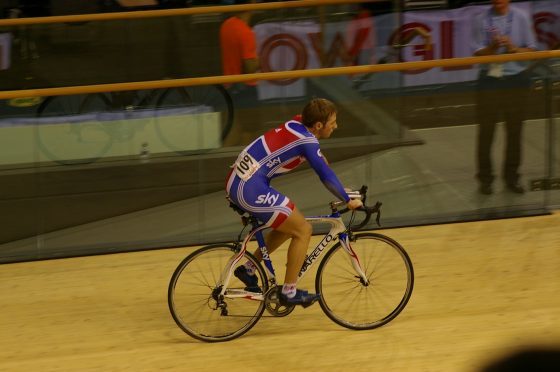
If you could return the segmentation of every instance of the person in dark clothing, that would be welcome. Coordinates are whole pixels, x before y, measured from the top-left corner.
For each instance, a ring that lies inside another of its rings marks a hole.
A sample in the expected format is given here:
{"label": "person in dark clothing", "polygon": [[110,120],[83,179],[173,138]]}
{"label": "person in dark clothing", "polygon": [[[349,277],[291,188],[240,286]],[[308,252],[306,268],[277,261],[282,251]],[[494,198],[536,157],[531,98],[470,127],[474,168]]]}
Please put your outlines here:
{"label": "person in dark clothing", "polygon": [[[477,95],[477,116],[479,127],[477,149],[477,176],[479,183],[479,192],[486,195],[493,194],[492,185],[494,178],[491,156],[491,148],[494,137],[496,122],[505,121],[506,139],[505,160],[503,166],[503,177],[508,190],[521,195],[525,191],[519,180],[519,168],[521,163],[522,145],[522,125],[525,114],[524,110],[529,92],[530,76],[527,70],[528,64],[524,62],[508,62],[506,63],[495,63],[482,66],[478,80]],[[475,56],[480,56],[533,51],[538,47],[531,22],[526,14],[517,9],[510,7],[509,0],[492,0],[492,7],[475,18],[473,29],[473,48]]]}

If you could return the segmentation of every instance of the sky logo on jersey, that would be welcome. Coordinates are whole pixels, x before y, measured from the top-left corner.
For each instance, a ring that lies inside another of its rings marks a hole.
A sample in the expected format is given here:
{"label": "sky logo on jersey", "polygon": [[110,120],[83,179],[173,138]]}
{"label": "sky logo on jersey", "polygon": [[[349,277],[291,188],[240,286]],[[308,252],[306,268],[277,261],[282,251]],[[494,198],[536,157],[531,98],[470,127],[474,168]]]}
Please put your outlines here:
{"label": "sky logo on jersey", "polygon": [[275,204],[279,197],[279,195],[274,195],[269,192],[265,195],[258,195],[257,200],[256,198],[255,204],[264,204],[273,205]]}
{"label": "sky logo on jersey", "polygon": [[279,157],[276,158],[270,161],[265,165],[269,168],[275,167],[274,166],[281,163],[281,161]]}

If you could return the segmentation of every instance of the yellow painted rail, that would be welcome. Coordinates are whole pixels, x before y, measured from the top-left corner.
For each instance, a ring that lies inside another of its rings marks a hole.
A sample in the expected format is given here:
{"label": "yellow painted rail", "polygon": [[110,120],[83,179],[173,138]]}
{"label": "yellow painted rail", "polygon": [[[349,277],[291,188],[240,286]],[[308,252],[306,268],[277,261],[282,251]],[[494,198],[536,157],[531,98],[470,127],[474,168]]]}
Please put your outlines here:
{"label": "yellow painted rail", "polygon": [[379,2],[383,0],[367,1],[369,0],[295,0],[297,1],[277,2],[271,2],[256,4],[251,4],[220,6],[207,6],[187,8],[122,12],[75,15],[28,18],[0,19],[0,27],[5,26],[30,25],[60,23],[71,23],[97,21],[119,20],[179,16],[214,13],[228,13],[249,10],[271,10],[302,7],[312,7],[324,5],[351,4],[369,2]]}
{"label": "yellow painted rail", "polygon": [[188,78],[150,81],[105,84],[35,89],[0,91],[0,99],[81,94],[104,92],[167,88],[175,87],[220,84],[227,84],[257,80],[273,80],[330,76],[350,74],[358,74],[433,68],[462,66],[489,63],[497,63],[511,61],[533,61],[554,58],[560,58],[560,50],[551,50],[513,54],[487,56],[458,58],[371,65],[358,66],[272,72],[237,75]]}

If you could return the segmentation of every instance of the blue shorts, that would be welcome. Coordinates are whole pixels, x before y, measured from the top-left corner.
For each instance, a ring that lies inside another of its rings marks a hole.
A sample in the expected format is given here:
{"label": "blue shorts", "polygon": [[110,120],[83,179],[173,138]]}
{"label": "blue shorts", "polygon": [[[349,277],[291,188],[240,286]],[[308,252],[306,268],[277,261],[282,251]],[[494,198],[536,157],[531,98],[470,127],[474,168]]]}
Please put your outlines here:
{"label": "blue shorts", "polygon": [[226,183],[226,192],[231,201],[241,208],[257,218],[267,226],[274,228],[280,226],[289,216],[295,207],[289,198],[272,188],[264,177],[255,176],[251,177],[248,181],[244,181],[235,174],[235,172],[231,172],[228,177]]}

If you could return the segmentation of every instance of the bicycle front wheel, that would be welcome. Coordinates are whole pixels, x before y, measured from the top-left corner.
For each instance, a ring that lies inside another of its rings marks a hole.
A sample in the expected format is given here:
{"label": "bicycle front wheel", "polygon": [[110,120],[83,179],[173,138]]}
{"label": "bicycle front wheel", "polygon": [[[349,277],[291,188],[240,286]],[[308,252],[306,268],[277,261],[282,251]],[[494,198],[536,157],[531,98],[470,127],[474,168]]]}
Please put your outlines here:
{"label": "bicycle front wheel", "polygon": [[320,305],[327,316],[336,323],[347,328],[356,330],[373,329],[381,326],[393,320],[404,308],[411,297],[414,281],[414,276],[412,263],[407,253],[401,245],[392,239],[383,235],[374,233],[364,233],[354,235],[354,239],[349,243],[356,254],[367,277],[367,284],[358,275],[352,265],[350,256],[339,241],[326,255],[319,266],[316,278],[316,291],[321,294]]}
{"label": "bicycle front wheel", "polygon": [[[236,252],[235,246],[219,244],[204,247],[192,253],[183,260],[176,269],[171,279],[168,290],[168,303],[171,314],[176,323],[184,332],[197,339],[208,342],[215,342],[232,340],[242,335],[252,328],[260,318],[265,308],[264,300],[244,295],[244,284],[232,274],[224,299],[218,296],[222,287],[221,280],[222,273],[228,262]],[[248,260],[253,262],[257,268],[256,273],[262,293],[266,293],[268,286],[266,275],[263,268],[250,253],[246,252],[236,266],[242,265]]]}

